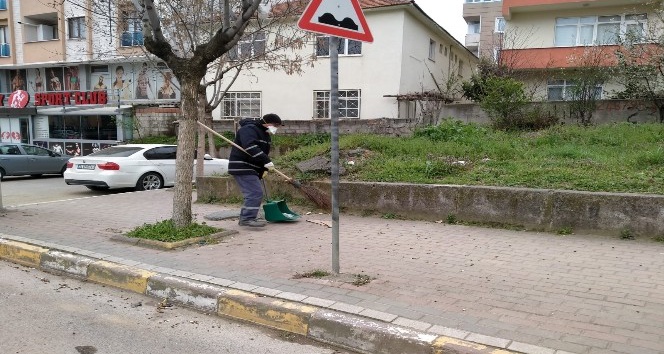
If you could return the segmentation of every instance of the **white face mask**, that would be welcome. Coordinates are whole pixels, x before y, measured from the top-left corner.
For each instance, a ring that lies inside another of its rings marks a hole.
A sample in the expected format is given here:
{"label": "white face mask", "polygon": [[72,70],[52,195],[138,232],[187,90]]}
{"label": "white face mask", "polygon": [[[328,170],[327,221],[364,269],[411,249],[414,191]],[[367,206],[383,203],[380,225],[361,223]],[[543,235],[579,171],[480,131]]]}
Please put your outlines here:
{"label": "white face mask", "polygon": [[268,129],[269,133],[273,135],[276,134],[277,130],[277,127],[272,126],[268,126]]}

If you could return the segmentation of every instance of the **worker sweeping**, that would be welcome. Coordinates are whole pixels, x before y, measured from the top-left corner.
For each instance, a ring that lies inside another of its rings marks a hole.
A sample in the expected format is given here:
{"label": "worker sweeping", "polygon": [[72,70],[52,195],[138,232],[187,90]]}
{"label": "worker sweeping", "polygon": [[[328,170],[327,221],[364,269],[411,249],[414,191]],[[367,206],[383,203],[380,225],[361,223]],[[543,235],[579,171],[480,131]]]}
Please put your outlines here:
{"label": "worker sweeping", "polygon": [[282,121],[278,115],[270,113],[265,115],[260,119],[244,119],[239,122],[240,126],[236,134],[234,143],[243,148],[245,152],[233,145],[230,152],[228,173],[234,177],[243,195],[244,200],[240,214],[239,225],[250,227],[264,227],[266,223],[257,217],[263,198],[263,190],[260,181],[266,171],[273,170],[275,167],[269,156],[271,144],[271,134],[275,134]]}

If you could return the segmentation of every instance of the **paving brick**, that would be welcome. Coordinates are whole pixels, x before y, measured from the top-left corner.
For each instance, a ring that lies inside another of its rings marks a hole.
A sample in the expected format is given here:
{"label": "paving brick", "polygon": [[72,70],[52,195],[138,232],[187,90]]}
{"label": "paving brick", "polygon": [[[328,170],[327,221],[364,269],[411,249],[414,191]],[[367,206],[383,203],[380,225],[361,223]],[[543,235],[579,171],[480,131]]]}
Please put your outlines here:
{"label": "paving brick", "polygon": [[[239,283],[242,288],[268,295],[275,291],[291,293],[306,303],[331,306],[339,302],[386,319],[396,316],[433,325],[454,331],[515,340],[520,343],[578,354],[609,352],[640,353],[657,352],[656,343],[662,342],[664,307],[664,258],[651,242],[625,242],[614,238],[577,234],[562,238],[551,234],[442,224],[424,221],[392,220],[343,214],[340,222],[342,270],[344,274],[368,274],[377,278],[361,288],[341,281],[314,279],[291,279],[295,273],[330,267],[329,229],[304,220],[330,220],[330,214],[304,214],[301,222],[266,226],[265,230],[250,232],[243,230],[218,244],[172,251],[148,249],[109,241],[116,232],[167,218],[172,212],[172,190],[167,189],[145,193],[108,194],[95,198],[22,206],[22,210],[40,222],[26,223],[20,218],[4,218],[0,224],[0,233],[22,238],[26,242],[36,241],[89,256],[121,258],[141,268],[165,273],[194,274],[201,280],[223,286]],[[193,204],[192,212],[199,217],[222,210],[238,209],[236,205]],[[237,222],[233,220],[205,221],[213,226],[237,230]],[[105,221],[98,226],[92,226],[78,214],[81,209],[91,218]],[[107,213],[109,204],[115,213]]]}

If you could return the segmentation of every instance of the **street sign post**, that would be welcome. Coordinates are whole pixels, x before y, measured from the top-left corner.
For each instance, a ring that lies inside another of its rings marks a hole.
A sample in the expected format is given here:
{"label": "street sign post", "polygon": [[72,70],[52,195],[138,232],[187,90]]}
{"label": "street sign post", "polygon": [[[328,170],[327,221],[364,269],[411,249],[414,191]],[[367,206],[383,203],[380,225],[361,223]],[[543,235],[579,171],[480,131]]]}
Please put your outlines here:
{"label": "street sign post", "polygon": [[369,28],[365,17],[362,11],[358,0],[312,0],[309,4],[298,22],[298,27],[305,30],[333,36],[367,42],[373,42],[373,37]]}
{"label": "street sign post", "polygon": [[298,22],[298,27],[304,30],[329,35],[331,76],[330,105],[331,135],[331,189],[332,219],[332,269],[335,274],[340,274],[339,253],[339,205],[338,200],[339,178],[339,132],[338,128],[339,112],[338,73],[338,55],[339,37],[367,42],[373,42],[373,37],[370,31],[358,0],[312,0],[306,8]]}

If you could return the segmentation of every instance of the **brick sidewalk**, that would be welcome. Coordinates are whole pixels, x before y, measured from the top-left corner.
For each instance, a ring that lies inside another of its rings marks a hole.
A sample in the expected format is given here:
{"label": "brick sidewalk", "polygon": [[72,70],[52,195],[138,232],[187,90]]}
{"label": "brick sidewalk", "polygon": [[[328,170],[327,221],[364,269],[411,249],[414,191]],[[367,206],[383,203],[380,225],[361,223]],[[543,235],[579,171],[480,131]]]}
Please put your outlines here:
{"label": "brick sidewalk", "polygon": [[320,269],[331,270],[331,229],[312,221],[330,222],[330,215],[306,215],[297,223],[272,224],[258,231],[239,228],[235,220],[207,221],[204,216],[233,206],[194,204],[193,211],[199,222],[241,231],[217,244],[172,251],[148,249],[111,241],[109,237],[143,224],[171,218],[172,189],[146,192],[114,194],[75,200],[20,206],[0,215],[0,233],[36,239],[176,270],[183,274],[196,274],[239,281],[254,287],[270,288],[347,304],[343,310],[351,312],[364,308],[399,316],[385,320],[419,330],[454,329],[459,337],[469,333],[516,341],[572,353],[664,353],[664,244],[650,241],[629,241],[589,235],[559,235],[422,222],[340,215],[340,263],[342,274],[364,274],[376,279],[359,287],[342,281],[311,279],[291,279],[295,274]]}

